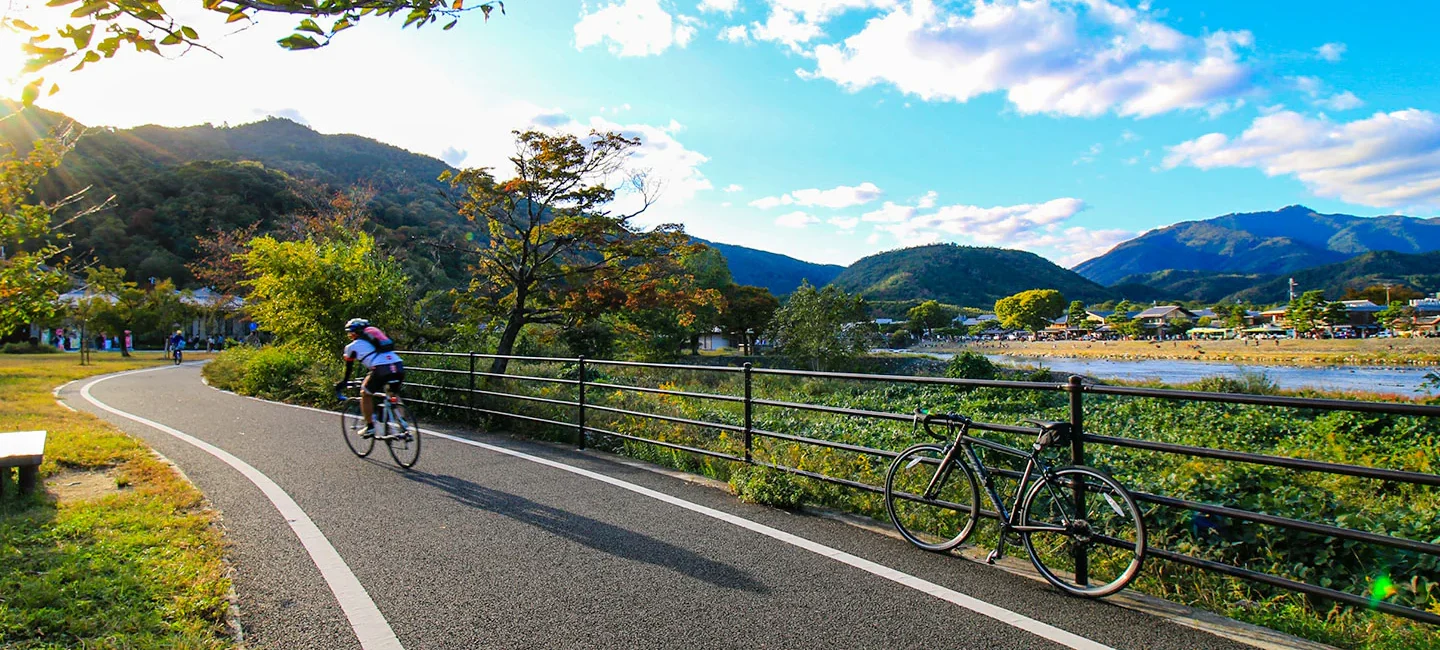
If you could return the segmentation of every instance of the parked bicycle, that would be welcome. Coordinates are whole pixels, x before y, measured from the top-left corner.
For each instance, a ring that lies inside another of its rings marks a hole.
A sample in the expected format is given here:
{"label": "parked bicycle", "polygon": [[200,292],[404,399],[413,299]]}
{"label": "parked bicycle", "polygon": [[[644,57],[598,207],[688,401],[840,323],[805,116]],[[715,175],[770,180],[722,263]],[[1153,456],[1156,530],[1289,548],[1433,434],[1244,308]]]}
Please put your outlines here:
{"label": "parked bicycle", "polygon": [[[394,383],[386,385],[384,394],[370,396],[376,400],[374,412],[378,421],[372,433],[368,432],[361,410],[362,395],[351,397],[342,393],[336,396],[344,402],[340,410],[343,436],[347,445],[354,454],[363,459],[372,452],[376,439],[385,443],[394,462],[404,468],[412,468],[419,458],[422,437],[415,417],[407,411]],[[359,388],[361,381],[352,381],[345,384],[345,388]]]}
{"label": "parked bicycle", "polygon": [[[1126,488],[1102,471],[1086,466],[1052,467],[1040,454],[1045,448],[1068,443],[1068,423],[1025,419],[1040,430],[1029,452],[968,435],[972,420],[959,414],[934,415],[918,411],[915,421],[927,434],[946,442],[942,444],[921,443],[907,448],[889,465],[884,488],[886,507],[895,526],[906,539],[922,549],[943,552],[955,548],[973,533],[980,510],[980,484],[998,513],[1000,532],[998,543],[986,558],[992,564],[1003,556],[1012,534],[1019,536],[1037,570],[1048,581],[1070,594],[1095,598],[1111,595],[1127,586],[1138,574],[1146,553],[1145,529],[1141,513]],[[994,481],[998,471],[985,466],[975,447],[1025,459],[1011,507],[1007,510]],[[942,422],[947,431],[943,435],[932,429],[932,422]]]}

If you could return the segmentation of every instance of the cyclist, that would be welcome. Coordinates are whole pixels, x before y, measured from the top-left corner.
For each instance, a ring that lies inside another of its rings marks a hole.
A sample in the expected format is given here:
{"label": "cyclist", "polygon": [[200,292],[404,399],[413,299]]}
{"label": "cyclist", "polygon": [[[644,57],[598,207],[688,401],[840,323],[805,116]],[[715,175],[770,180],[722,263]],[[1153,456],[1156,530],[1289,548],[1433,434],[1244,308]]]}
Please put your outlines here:
{"label": "cyclist", "polygon": [[[345,329],[352,342],[344,347],[343,357],[346,362],[344,379],[336,385],[336,391],[341,390],[351,377],[354,364],[357,360],[369,371],[361,384],[362,397],[383,394],[386,384],[394,382],[398,385],[404,378],[403,361],[393,350],[393,344],[383,332],[364,319],[355,318],[346,322]],[[374,436],[374,401],[366,398],[361,400],[362,417],[367,424],[363,437]]]}
{"label": "cyclist", "polygon": [[184,347],[186,343],[182,330],[178,330],[170,337],[168,341],[172,356],[178,363],[181,358],[181,351]]}

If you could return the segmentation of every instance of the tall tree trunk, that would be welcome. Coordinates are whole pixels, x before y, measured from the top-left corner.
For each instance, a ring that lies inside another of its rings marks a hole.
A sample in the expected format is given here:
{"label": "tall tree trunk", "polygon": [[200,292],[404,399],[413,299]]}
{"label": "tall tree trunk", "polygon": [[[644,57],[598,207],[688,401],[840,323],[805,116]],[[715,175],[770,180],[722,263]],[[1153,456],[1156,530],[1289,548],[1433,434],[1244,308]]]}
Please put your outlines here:
{"label": "tall tree trunk", "polygon": [[503,374],[508,366],[509,360],[506,356],[511,355],[516,341],[521,330],[526,323],[522,307],[512,310],[507,319],[506,325],[497,346],[496,351],[498,357],[493,360],[490,372],[497,374]]}

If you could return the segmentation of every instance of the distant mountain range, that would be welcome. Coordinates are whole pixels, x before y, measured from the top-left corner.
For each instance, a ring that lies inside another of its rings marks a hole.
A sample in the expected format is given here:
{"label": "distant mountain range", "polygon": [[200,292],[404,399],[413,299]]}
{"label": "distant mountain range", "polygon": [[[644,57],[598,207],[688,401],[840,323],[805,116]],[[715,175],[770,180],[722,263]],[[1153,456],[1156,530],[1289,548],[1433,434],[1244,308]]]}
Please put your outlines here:
{"label": "distant mountain range", "polygon": [[1057,289],[1069,300],[1099,302],[1117,298],[1119,294],[1030,252],[1007,249],[963,246],[952,244],[935,244],[885,252],[863,258],[850,266],[834,279],[834,284],[847,292],[858,293],[875,300],[893,300],[932,299],[959,306],[990,307],[999,299],[1028,289]]}
{"label": "distant mountain range", "polygon": [[811,263],[780,254],[729,244],[696,239],[700,242],[717,249],[726,259],[734,281],[738,284],[765,287],[777,296],[792,293],[804,280],[817,287],[827,285],[846,268],[840,265]]}
{"label": "distant mountain range", "polygon": [[1440,250],[1440,219],[1423,219],[1394,215],[1367,218],[1340,214],[1320,214],[1303,206],[1290,206],[1277,211],[1226,215],[1208,220],[1183,222],[1155,230],[1120,244],[1103,255],[1080,264],[1074,270],[1090,280],[1109,285],[1127,281],[1128,277],[1168,270],[1199,271],[1276,275],[1347,260],[1368,252],[1386,250],[1413,254]]}

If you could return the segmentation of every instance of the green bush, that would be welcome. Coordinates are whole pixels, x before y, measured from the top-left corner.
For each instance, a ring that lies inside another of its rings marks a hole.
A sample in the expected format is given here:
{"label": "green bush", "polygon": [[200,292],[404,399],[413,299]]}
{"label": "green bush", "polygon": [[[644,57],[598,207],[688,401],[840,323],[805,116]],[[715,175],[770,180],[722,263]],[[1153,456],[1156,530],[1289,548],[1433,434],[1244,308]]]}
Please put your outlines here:
{"label": "green bush", "polygon": [[982,380],[993,379],[997,373],[997,367],[986,357],[979,353],[967,350],[955,355],[948,363],[945,370],[945,377],[959,379],[973,379]]}
{"label": "green bush", "polygon": [[343,371],[338,361],[316,358],[299,347],[283,345],[256,349],[247,347],[232,348],[221,353],[202,370],[208,381],[219,388],[262,398],[316,404],[327,404],[334,401],[333,384],[340,379]]}
{"label": "green bush", "polygon": [[34,354],[57,353],[58,349],[54,346],[42,345],[33,345],[27,342],[12,342],[0,347],[0,353],[9,354]]}
{"label": "green bush", "polygon": [[747,466],[737,470],[731,475],[730,486],[733,493],[742,501],[749,503],[763,504],[786,509],[797,509],[804,503],[804,490],[791,474],[765,467]]}
{"label": "green bush", "polygon": [[1200,391],[1261,395],[1277,395],[1280,391],[1278,385],[1263,372],[1242,371],[1239,377],[1219,376],[1206,377],[1192,384],[1186,388]]}

